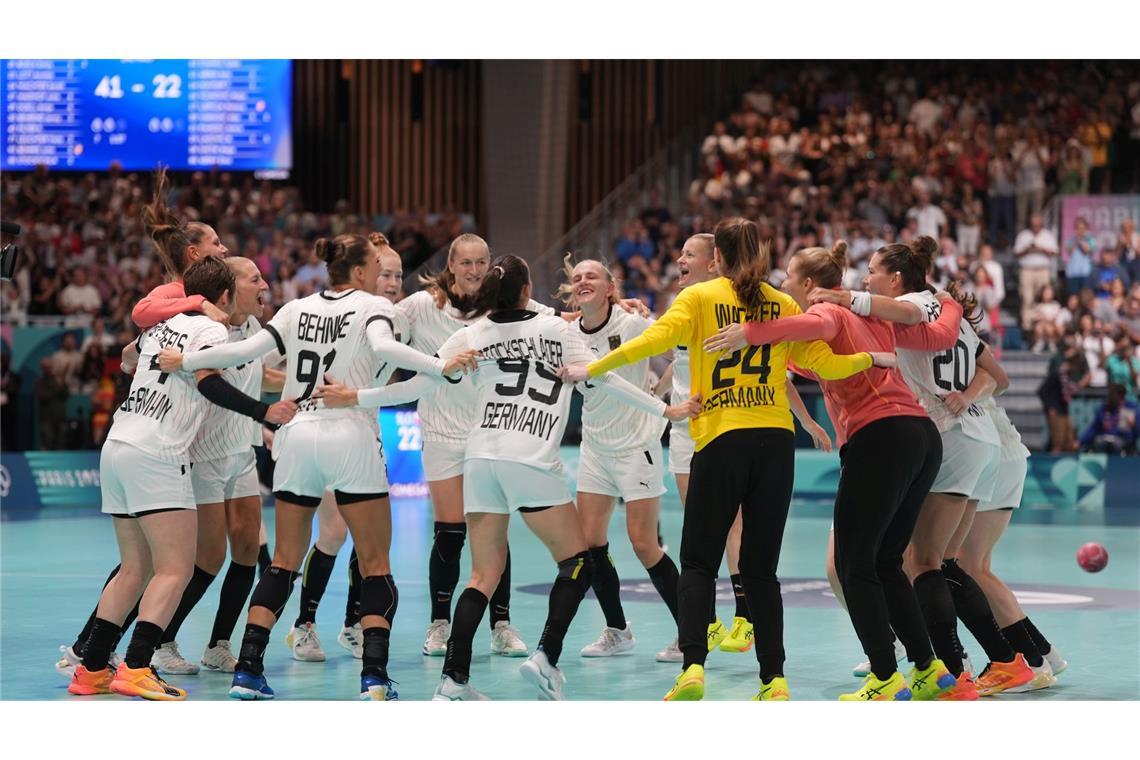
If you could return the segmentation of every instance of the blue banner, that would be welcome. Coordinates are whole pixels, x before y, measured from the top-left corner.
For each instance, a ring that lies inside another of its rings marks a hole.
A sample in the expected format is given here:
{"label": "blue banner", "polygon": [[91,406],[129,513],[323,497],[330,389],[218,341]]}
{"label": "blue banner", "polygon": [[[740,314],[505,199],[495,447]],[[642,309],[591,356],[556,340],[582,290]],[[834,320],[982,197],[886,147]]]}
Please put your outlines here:
{"label": "blue banner", "polygon": [[413,409],[391,408],[380,408],[379,419],[389,482],[389,493],[394,498],[422,498],[429,494],[424,476],[421,455],[422,443],[420,421],[417,412]]}

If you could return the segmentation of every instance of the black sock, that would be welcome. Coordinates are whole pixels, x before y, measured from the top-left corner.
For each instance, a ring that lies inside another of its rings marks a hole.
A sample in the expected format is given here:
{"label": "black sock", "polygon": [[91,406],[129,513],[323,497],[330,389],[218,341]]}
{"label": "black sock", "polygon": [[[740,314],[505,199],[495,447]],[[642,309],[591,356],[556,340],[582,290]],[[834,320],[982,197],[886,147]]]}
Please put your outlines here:
{"label": "black sock", "polygon": [[359,569],[359,562],[355,547],[351,552],[348,569],[349,579],[349,587],[346,604],[344,626],[352,627],[360,623],[359,607],[360,603],[360,590],[363,579]]}
{"label": "black sock", "polygon": [[956,623],[957,619],[954,601],[945,578],[940,569],[926,572],[916,578],[913,584],[936,656],[943,661],[951,674],[958,676],[962,673],[961,646],[958,640]]}
{"label": "black sock", "polygon": [[216,576],[205,571],[195,565],[192,577],[183,591],[181,598],[168,626],[161,638],[161,644],[175,641],[181,626],[192,610],[201,599]]}
{"label": "black sock", "polygon": [[1026,618],[1002,629],[1002,633],[1005,638],[1015,650],[1023,655],[1030,666],[1039,668],[1043,663],[1044,657],[1024,625]]}
{"label": "black sock", "polygon": [[510,618],[511,574],[511,556],[508,548],[505,566],[498,585],[490,598],[489,605],[490,612],[489,619],[490,626],[493,630],[497,622],[504,621],[509,622]]}
{"label": "black sock", "polygon": [[317,610],[325,591],[335,565],[336,556],[325,554],[314,545],[307,556],[303,573],[299,615],[293,627],[299,627],[307,623],[314,623]]}
{"label": "black sock", "polygon": [[90,634],[85,643],[83,657],[83,666],[89,671],[97,671],[105,669],[108,665],[109,657],[121,635],[121,627],[109,621],[96,617],[92,624]]}
{"label": "black sock", "polygon": [[119,632],[118,638],[116,638],[112,645],[112,652],[117,648],[122,637],[138,617],[141,599],[136,603],[124,620]]}
{"label": "black sock", "polygon": [[1052,645],[1034,625],[1027,616],[1022,622],[1041,654],[1045,655],[1052,649]]}
{"label": "black sock", "polygon": [[676,622],[678,614],[678,592],[679,572],[674,562],[667,554],[663,554],[658,563],[647,570],[653,584]]}
{"label": "black sock", "polygon": [[256,573],[256,565],[242,565],[231,561],[222,583],[218,606],[208,646],[214,648],[219,640],[229,641],[254,584]]}
{"label": "black sock", "polygon": [[594,564],[593,590],[603,612],[606,626],[620,630],[625,630],[626,620],[620,597],[620,580],[613,562],[608,552],[608,543],[601,546],[589,548],[589,552]]}
{"label": "black sock", "polygon": [[269,550],[268,544],[260,544],[257,561],[258,577],[267,569],[272,565],[272,556]]}
{"label": "black sock", "polygon": [[387,679],[387,668],[389,656],[390,629],[377,626],[363,630],[363,644],[362,675],[373,675]]}
{"label": "black sock", "polygon": [[260,676],[263,672],[263,663],[264,653],[270,637],[270,629],[254,624],[247,624],[244,634],[236,670],[249,673]]}
{"label": "black sock", "polygon": [[458,683],[468,683],[472,654],[472,642],[478,626],[489,603],[488,598],[481,592],[474,588],[466,588],[460,595],[456,603],[450,638],[447,643],[443,674],[448,676]]}
{"label": "black sock", "polygon": [[581,602],[591,585],[594,575],[594,562],[590,551],[585,551],[558,563],[559,572],[550,593],[548,608],[548,617],[537,648],[543,650],[552,666],[556,666],[561,654],[564,638]]}
{"label": "black sock", "polygon": [[149,667],[153,655],[159,644],[164,632],[161,627],[153,623],[140,619],[135,626],[133,634],[124,657],[124,662],[128,668],[135,669]]}
{"label": "black sock", "polygon": [[741,574],[732,574],[730,577],[734,593],[736,608],[735,613],[735,617],[743,618],[751,622],[751,619]]}
{"label": "black sock", "polygon": [[1011,662],[1017,654],[1003,635],[994,618],[989,604],[983,592],[973,579],[960,567],[955,559],[950,559],[943,562],[942,570],[952,595],[957,614],[967,628],[982,646],[989,660],[995,662]]}
{"label": "black sock", "polygon": [[714,580],[714,589],[711,600],[708,623],[711,625],[717,621],[716,603],[715,578]]}
{"label": "black sock", "polygon": [[451,600],[460,576],[460,561],[466,534],[466,523],[456,523],[434,522],[434,539],[429,555],[429,589],[431,601],[431,620],[451,620]]}
{"label": "black sock", "polygon": [[[97,604],[90,614],[84,626],[72,647],[73,652],[81,658],[84,654],[83,649],[91,634],[97,616],[98,606]],[[116,565],[107,578],[103,586],[104,591],[110,582],[119,572],[121,565]]]}

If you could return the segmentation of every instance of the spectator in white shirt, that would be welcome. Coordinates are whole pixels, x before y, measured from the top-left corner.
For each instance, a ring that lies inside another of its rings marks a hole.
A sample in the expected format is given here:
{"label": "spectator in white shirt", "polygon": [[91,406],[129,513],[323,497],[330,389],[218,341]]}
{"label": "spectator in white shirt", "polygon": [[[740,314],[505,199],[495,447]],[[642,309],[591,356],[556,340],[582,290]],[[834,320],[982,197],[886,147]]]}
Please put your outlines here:
{"label": "spectator in white shirt", "polygon": [[940,207],[933,205],[930,201],[930,194],[924,189],[916,191],[916,205],[910,208],[906,215],[908,219],[915,219],[918,225],[916,233],[920,236],[927,235],[939,241],[945,234],[947,223],[947,217]]}
{"label": "spectator in white shirt", "polygon": [[1050,163],[1048,148],[1043,144],[1037,129],[1027,129],[1026,139],[1018,141],[1014,146],[1012,155],[1016,178],[1016,225],[1020,229],[1028,216],[1040,212],[1043,206],[1045,190],[1045,175]]}
{"label": "spectator in white shirt", "polygon": [[77,314],[95,314],[101,309],[102,300],[97,288],[89,282],[87,269],[81,265],[72,270],[69,284],[60,291],[58,303],[61,312],[66,315]]}
{"label": "spectator in white shirt", "polygon": [[1052,231],[1044,228],[1042,216],[1036,212],[1030,218],[1030,227],[1019,233],[1014,246],[1014,252],[1019,264],[1019,293],[1021,297],[1021,320],[1024,327],[1030,327],[1029,315],[1037,295],[1044,286],[1051,284],[1053,259],[1058,255],[1058,244]]}

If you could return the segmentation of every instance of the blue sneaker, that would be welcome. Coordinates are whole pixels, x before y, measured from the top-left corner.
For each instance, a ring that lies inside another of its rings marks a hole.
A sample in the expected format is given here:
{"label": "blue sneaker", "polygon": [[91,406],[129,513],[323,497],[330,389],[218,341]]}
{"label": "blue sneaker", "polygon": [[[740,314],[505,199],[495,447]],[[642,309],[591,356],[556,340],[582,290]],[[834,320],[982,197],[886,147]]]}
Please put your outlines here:
{"label": "blue sneaker", "polygon": [[266,700],[275,698],[274,691],[270,688],[264,675],[255,675],[251,673],[237,670],[234,675],[229,695],[232,699],[247,700]]}
{"label": "blue sneaker", "polygon": [[360,700],[391,701],[398,700],[398,693],[394,686],[395,682],[390,679],[374,675],[361,675]]}

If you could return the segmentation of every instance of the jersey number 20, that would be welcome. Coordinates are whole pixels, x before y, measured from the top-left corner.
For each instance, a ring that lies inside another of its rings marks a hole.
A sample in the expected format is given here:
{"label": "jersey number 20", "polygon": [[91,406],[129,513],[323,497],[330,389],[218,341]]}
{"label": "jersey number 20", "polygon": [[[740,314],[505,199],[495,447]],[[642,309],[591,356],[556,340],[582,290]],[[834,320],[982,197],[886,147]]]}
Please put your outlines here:
{"label": "jersey number 20", "polygon": [[962,340],[958,340],[953,348],[947,350],[933,359],[933,372],[936,385],[946,391],[965,391],[971,374],[971,355],[968,347]]}

